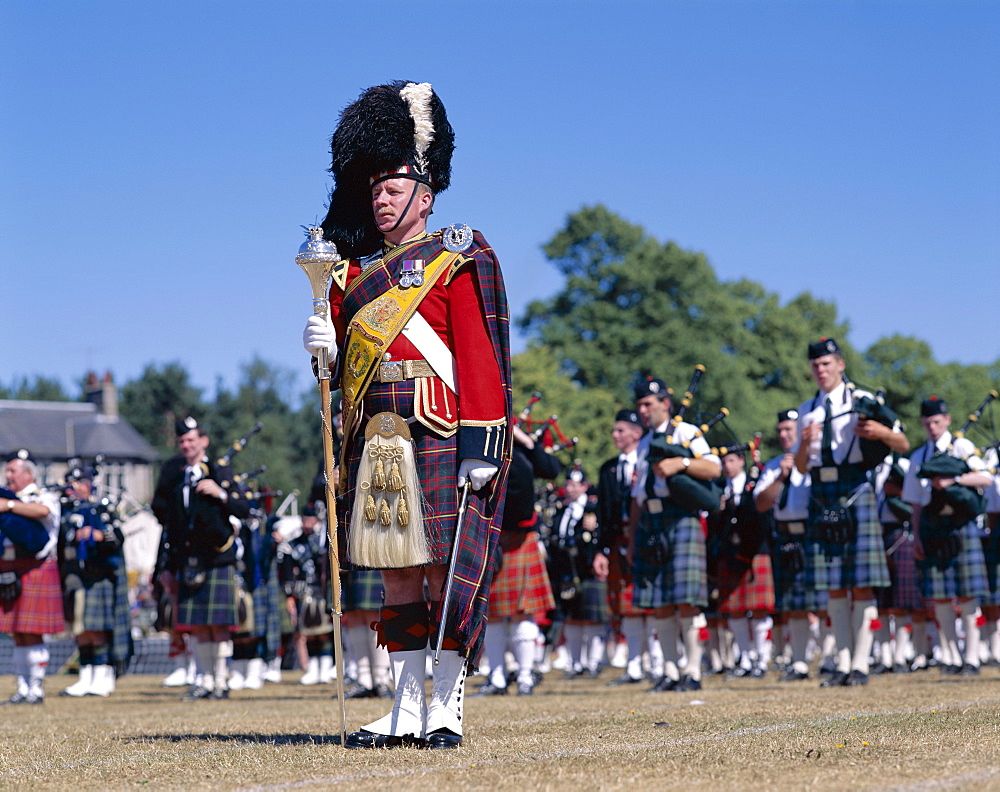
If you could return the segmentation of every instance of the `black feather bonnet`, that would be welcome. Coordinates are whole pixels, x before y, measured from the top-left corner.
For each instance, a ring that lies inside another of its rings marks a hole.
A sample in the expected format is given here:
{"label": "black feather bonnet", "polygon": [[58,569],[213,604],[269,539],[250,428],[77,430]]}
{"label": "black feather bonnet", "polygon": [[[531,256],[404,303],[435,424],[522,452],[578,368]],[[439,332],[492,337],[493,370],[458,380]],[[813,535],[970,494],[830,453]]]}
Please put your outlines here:
{"label": "black feather bonnet", "polygon": [[338,125],[331,138],[332,164],[330,170],[335,180],[327,215],[322,224],[325,238],[335,243],[342,257],[366,256],[378,249],[383,239],[375,224],[371,204],[371,182],[380,176],[405,177],[427,184],[435,194],[447,189],[450,183],[452,153],[454,149],[454,132],[447,118],[444,105],[428,83],[398,81],[369,88],[342,111]]}

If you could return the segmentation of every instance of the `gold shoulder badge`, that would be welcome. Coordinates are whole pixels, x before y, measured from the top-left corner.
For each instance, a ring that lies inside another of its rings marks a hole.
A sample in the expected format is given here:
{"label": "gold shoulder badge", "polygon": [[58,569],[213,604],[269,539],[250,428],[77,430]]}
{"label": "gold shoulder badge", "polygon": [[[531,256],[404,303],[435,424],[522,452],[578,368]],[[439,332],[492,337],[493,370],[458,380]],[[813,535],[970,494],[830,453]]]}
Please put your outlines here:
{"label": "gold shoulder badge", "polygon": [[330,273],[333,281],[341,291],[344,291],[346,283],[346,277],[350,260],[342,259],[332,265]]}

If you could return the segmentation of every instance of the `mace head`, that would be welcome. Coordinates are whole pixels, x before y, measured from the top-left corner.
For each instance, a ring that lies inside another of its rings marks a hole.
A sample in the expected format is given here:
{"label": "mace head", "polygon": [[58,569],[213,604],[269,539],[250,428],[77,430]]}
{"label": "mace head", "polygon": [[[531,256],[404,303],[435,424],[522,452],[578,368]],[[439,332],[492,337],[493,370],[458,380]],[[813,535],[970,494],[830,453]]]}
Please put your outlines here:
{"label": "mace head", "polygon": [[316,226],[305,227],[308,238],[300,247],[295,259],[297,264],[301,267],[308,277],[312,288],[314,299],[325,298],[328,291],[332,268],[341,258],[334,243],[323,239],[323,228]]}

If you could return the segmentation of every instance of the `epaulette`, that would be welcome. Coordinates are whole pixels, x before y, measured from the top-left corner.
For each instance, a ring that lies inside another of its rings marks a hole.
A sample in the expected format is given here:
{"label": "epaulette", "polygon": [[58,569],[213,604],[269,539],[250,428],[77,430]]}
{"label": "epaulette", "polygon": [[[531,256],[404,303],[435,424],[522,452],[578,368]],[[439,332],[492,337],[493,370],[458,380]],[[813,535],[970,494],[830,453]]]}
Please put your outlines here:
{"label": "epaulette", "polygon": [[341,259],[332,265],[331,270],[331,276],[333,281],[342,292],[345,289],[346,279],[349,263],[349,259]]}

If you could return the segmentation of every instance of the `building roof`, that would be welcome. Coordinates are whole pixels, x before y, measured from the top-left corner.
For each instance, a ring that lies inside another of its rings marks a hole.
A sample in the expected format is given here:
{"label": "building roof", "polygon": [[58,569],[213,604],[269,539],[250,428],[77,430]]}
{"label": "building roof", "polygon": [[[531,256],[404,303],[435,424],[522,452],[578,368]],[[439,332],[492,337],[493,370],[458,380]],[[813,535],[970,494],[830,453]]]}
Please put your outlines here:
{"label": "building roof", "polygon": [[158,459],[158,454],[125,419],[115,416],[105,416],[94,403],[0,400],[0,454],[5,456],[22,448],[27,449],[37,461],[64,460],[75,457],[90,459],[103,454],[107,461],[140,461],[151,462]]}

